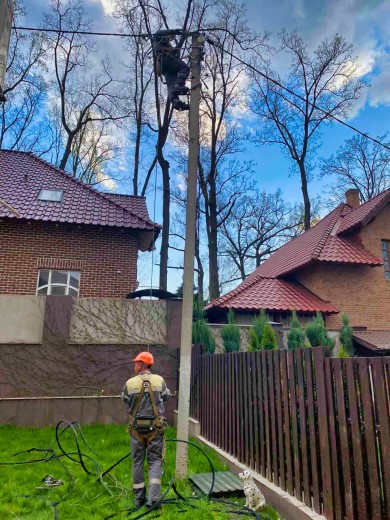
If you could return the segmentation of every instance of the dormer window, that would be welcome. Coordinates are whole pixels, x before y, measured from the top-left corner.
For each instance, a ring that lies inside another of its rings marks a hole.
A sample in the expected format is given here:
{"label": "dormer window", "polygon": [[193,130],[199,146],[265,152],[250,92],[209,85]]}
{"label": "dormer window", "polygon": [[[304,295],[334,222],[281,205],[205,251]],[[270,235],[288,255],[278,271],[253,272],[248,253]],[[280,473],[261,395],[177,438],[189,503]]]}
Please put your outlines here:
{"label": "dormer window", "polygon": [[61,203],[63,199],[64,191],[61,189],[42,189],[39,194],[38,198],[40,201],[47,202],[54,202]]}

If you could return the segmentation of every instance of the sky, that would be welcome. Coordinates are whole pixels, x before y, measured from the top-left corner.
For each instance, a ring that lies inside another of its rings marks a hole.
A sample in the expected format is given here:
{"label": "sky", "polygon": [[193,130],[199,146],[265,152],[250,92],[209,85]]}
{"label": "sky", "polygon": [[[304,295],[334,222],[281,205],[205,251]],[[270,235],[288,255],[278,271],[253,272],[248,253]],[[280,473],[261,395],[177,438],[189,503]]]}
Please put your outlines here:
{"label": "sky", "polygon": [[[344,36],[348,43],[352,43],[359,58],[359,75],[372,86],[366,88],[352,110],[348,123],[373,136],[381,136],[390,130],[390,0],[281,0],[274,2],[267,0],[244,0],[250,24],[259,31],[269,30],[274,38],[283,29],[292,30],[296,28],[309,47],[314,49],[324,38],[330,38],[336,33]],[[281,187],[285,199],[290,203],[301,202],[300,182],[297,177],[289,175],[290,163],[277,146],[257,148],[250,143],[245,154],[247,159],[252,159],[256,164],[255,173],[260,189],[272,192]],[[112,32],[118,30],[115,21],[109,18],[113,4],[113,0],[86,0],[85,4],[93,24],[93,30]],[[322,145],[318,151],[318,157],[328,157],[355,133],[336,122],[322,130]],[[38,26],[41,20],[42,12],[47,8],[47,1],[39,0],[25,0],[28,15],[25,21],[27,25]],[[123,53],[120,49],[120,39],[106,37],[104,41],[104,50],[115,60],[120,56],[123,60]],[[318,178],[314,172],[314,179],[309,185],[309,196],[322,195],[326,182]],[[141,286],[150,284],[150,269],[141,268]],[[176,273],[170,274],[170,289],[174,289],[180,284],[180,275]],[[285,64],[281,61],[272,64],[274,68],[281,73],[286,69]],[[149,212],[153,218],[153,198],[148,200]],[[153,285],[157,284],[158,267],[154,267]],[[256,124],[250,118],[242,122],[249,127]],[[157,202],[156,221],[160,221],[159,215],[160,207]],[[121,192],[126,192],[128,186],[120,185]],[[158,263],[157,254],[153,260]],[[173,3],[177,0],[168,0]]]}

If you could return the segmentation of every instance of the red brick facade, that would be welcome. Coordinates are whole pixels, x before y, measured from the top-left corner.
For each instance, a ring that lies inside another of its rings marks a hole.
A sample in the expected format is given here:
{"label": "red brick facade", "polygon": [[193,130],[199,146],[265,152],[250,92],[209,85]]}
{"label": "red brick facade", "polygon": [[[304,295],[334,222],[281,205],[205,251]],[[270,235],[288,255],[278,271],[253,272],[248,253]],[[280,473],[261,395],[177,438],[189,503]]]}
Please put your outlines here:
{"label": "red brick facade", "polygon": [[[341,317],[344,313],[349,317],[351,326],[362,326],[372,329],[385,330],[390,328],[390,281],[385,278],[384,267],[355,266],[321,262],[310,266],[295,274],[295,278],[307,288],[323,299],[330,302],[340,309],[340,314],[332,315],[326,317],[327,326],[332,329],[339,329],[341,325]],[[382,259],[381,240],[390,240],[390,203],[381,210],[373,221],[361,229],[354,237],[365,249]]]}
{"label": "red brick facade", "polygon": [[14,219],[10,220],[5,219],[0,222],[0,294],[11,294],[32,295],[36,293],[38,269],[74,270],[80,272],[80,297],[125,297],[128,292],[135,290],[137,275],[138,231],[113,227],[103,227],[83,225],[60,224],[33,221],[29,222]]}

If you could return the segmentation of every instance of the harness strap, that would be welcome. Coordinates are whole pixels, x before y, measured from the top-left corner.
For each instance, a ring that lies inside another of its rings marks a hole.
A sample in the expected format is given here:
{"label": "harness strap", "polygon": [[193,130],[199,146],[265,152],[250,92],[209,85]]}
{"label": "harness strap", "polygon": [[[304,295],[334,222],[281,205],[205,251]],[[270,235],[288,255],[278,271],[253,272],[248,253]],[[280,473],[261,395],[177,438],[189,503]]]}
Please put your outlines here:
{"label": "harness strap", "polygon": [[[150,380],[146,378],[144,379],[140,376],[143,382],[142,385],[143,391],[138,393],[134,406],[130,415],[128,430],[132,436],[146,447],[154,438],[158,433],[163,434],[164,432],[164,424],[159,416],[155,398]],[[137,420],[136,416],[142,400],[146,392],[148,393],[150,398],[154,416],[153,421],[142,419]],[[149,425],[149,431],[144,433],[137,431],[138,425],[147,427]]]}

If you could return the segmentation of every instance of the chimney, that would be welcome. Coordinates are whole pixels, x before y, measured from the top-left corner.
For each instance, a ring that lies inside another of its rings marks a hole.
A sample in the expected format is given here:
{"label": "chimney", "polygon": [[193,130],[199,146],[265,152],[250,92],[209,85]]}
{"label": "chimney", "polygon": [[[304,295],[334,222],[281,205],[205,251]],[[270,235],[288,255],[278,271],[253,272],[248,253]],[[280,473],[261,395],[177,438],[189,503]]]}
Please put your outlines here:
{"label": "chimney", "polygon": [[345,193],[346,202],[350,207],[355,208],[359,207],[360,205],[359,189],[348,189]]}

